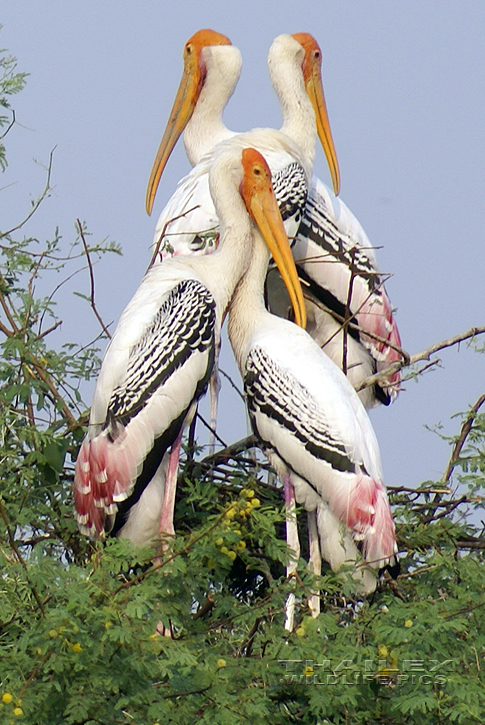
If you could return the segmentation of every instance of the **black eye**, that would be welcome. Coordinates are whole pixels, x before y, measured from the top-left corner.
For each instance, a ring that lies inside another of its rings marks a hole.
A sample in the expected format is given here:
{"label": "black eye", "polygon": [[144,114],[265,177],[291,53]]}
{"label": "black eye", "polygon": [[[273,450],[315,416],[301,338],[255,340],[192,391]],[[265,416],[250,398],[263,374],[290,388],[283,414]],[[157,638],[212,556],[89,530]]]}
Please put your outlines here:
{"label": "black eye", "polygon": [[191,45],[187,45],[185,49],[186,53],[186,54],[190,55],[192,51],[192,47]]}
{"label": "black eye", "polygon": [[318,59],[321,57],[321,52],[317,50],[315,50],[314,52],[314,56],[317,60]]}
{"label": "black eye", "polygon": [[261,172],[259,168],[255,168],[254,170],[254,174],[256,175],[260,175]]}

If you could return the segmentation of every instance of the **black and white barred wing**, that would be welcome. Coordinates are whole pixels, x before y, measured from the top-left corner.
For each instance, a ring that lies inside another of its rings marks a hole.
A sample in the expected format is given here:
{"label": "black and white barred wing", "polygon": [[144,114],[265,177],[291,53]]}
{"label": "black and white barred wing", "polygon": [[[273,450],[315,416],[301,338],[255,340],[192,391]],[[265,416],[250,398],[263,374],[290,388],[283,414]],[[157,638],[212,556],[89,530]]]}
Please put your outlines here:
{"label": "black and white barred wing", "polygon": [[269,449],[269,456],[279,475],[284,475],[286,468],[295,475],[291,477],[297,500],[308,510],[313,510],[322,504],[362,542],[367,558],[371,560],[389,559],[395,552],[394,527],[382,478],[379,453],[372,427],[363,407],[345,376],[316,346],[294,352],[300,341],[299,333],[294,340],[273,345],[276,355],[268,354],[268,347],[253,346],[246,361],[245,387],[248,408],[254,431]]}
{"label": "black and white barred wing", "polygon": [[[199,281],[188,279],[178,282],[161,300],[161,304],[151,316],[137,314],[141,306],[133,305],[132,314],[124,314],[104,359],[92,409],[90,429],[78,457],[75,480],[75,503],[79,521],[84,531],[90,534],[103,533],[105,517],[116,512],[116,504],[129,496],[142,470],[144,480],[149,481],[167,450],[175,439],[187,415],[206,387],[213,367],[217,332],[214,300],[210,292]],[[125,366],[120,371],[120,358]]]}

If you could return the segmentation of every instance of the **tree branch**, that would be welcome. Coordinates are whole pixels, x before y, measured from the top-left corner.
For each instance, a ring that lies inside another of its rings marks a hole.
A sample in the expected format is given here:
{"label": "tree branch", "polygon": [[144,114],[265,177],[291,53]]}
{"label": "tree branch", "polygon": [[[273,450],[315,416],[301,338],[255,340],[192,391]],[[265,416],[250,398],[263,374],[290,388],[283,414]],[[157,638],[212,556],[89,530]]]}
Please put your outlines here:
{"label": "tree branch", "polygon": [[430,360],[431,355],[440,350],[447,348],[474,337],[485,332],[485,327],[474,327],[453,337],[432,345],[424,350],[416,354],[409,357],[408,360],[397,361],[385,369],[369,377],[356,387],[357,392],[374,384],[403,368],[422,360]]}
{"label": "tree branch", "polygon": [[90,296],[91,307],[103,330],[109,339],[111,339],[111,335],[98,312],[95,302],[95,285],[94,274],[89,252],[88,246],[86,242],[82,225],[79,219],[76,219],[80,236],[83,244],[88,264],[90,279],[90,285],[91,289]]}
{"label": "tree branch", "polygon": [[463,447],[471,430],[478,411],[485,401],[485,394],[479,397],[479,398],[469,411],[463,424],[459,435],[455,443],[450,459],[441,479],[441,482],[444,484],[448,482],[455,466],[459,459],[460,454]]}

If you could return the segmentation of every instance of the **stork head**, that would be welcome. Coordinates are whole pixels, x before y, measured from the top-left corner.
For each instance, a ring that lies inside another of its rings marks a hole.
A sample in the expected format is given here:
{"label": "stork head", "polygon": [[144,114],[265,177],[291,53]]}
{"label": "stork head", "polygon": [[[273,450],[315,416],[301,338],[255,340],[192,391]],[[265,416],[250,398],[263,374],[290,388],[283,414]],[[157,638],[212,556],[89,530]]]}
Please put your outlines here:
{"label": "stork head", "polygon": [[333,186],[335,194],[338,195],[340,188],[340,175],[337,157],[332,137],[325,100],[321,74],[322,52],[315,38],[308,33],[296,33],[291,36],[303,47],[305,53],[302,65],[302,70],[306,91],[314,109],[318,135],[328,163]]}
{"label": "stork head", "polygon": [[286,233],[271,182],[271,172],[265,159],[255,148],[247,148],[242,151],[243,178],[240,187],[240,192],[249,213],[259,230],[276,264],[287,289],[293,307],[296,323],[301,327],[306,328],[306,312],[302,290]]}
{"label": "stork head", "polygon": [[197,32],[186,42],[183,53],[184,69],[182,77],[170,115],[152,169],[147,189],[146,202],[147,213],[151,214],[154,200],[160,179],[165,166],[178,139],[190,120],[204,84],[206,76],[206,67],[202,51],[205,47],[221,45],[232,45],[228,37],[210,29],[202,29]]}

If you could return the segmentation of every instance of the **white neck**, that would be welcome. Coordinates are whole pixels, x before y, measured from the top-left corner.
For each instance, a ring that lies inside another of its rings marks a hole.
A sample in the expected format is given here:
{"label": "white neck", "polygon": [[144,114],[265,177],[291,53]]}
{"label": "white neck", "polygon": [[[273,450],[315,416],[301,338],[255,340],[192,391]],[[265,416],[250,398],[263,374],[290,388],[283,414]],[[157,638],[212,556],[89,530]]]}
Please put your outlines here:
{"label": "white neck", "polygon": [[187,156],[192,166],[197,164],[205,153],[209,151],[218,143],[234,135],[224,124],[222,120],[223,111],[233,93],[239,77],[242,63],[240,52],[235,46],[209,46],[202,49],[202,60],[206,68],[206,76],[205,81],[191,118],[185,129],[183,139]]}
{"label": "white neck", "polygon": [[252,338],[255,332],[262,327],[265,320],[269,320],[273,317],[265,308],[263,292],[270,254],[259,232],[253,226],[252,235],[253,241],[249,265],[243,277],[236,288],[228,313],[228,334],[241,374],[244,374],[245,364]]}
{"label": "white neck", "polygon": [[299,147],[302,154],[312,166],[315,158],[316,128],[315,112],[305,89],[301,66],[304,58],[304,51],[301,45],[289,35],[284,34],[279,36],[273,41],[268,54],[268,67],[272,84],[279,101],[283,118],[283,124],[280,130],[291,138]]}

